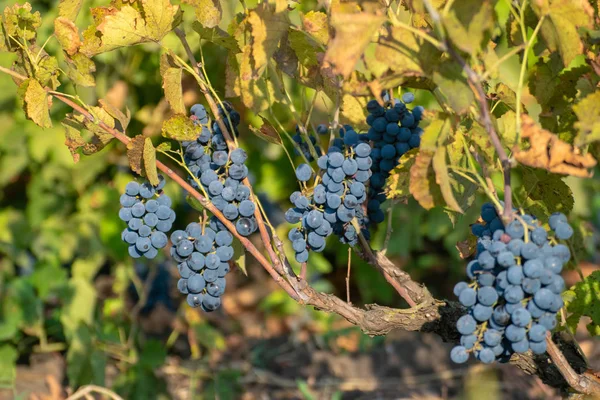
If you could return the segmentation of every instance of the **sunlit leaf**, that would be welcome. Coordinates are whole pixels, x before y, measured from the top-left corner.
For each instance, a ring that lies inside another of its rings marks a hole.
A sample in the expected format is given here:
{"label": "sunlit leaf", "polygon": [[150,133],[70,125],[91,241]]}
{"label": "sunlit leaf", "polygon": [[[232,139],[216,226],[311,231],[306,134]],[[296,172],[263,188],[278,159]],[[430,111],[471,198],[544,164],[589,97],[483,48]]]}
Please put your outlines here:
{"label": "sunlit leaf", "polygon": [[182,141],[191,141],[196,139],[201,134],[202,127],[193,123],[193,121],[185,115],[181,114],[176,114],[164,122],[162,126],[162,135],[167,138]]}
{"label": "sunlit leaf", "polygon": [[350,75],[359,59],[363,54],[365,49],[385,19],[382,15],[374,14],[365,12],[351,13],[337,12],[331,15],[330,23],[335,33],[330,41],[325,55],[324,66],[331,65],[334,73],[339,74],[346,78]]}
{"label": "sunlit leaf", "polygon": [[20,86],[26,88],[24,97],[25,109],[27,117],[41,127],[48,128],[52,126],[52,124],[49,113],[48,94],[36,79],[28,79]]}
{"label": "sunlit leaf", "polygon": [[546,169],[551,172],[561,174],[584,177],[591,176],[591,172],[587,170],[596,165],[596,161],[591,154],[581,154],[580,150],[561,140],[555,135],[548,131],[543,129],[530,117],[524,113],[521,126],[522,137],[528,141],[526,149],[522,145],[520,150],[515,151],[514,156],[516,160],[525,165]]}
{"label": "sunlit leaf", "polygon": [[597,91],[587,96],[573,107],[573,110],[577,116],[578,120],[575,124],[578,133],[575,139],[575,146],[581,146],[600,140],[600,91]]}
{"label": "sunlit leaf", "polygon": [[252,126],[250,126],[251,131],[257,136],[262,139],[273,144],[282,145],[282,139],[277,131],[268,120],[261,116],[258,116],[262,119],[262,124],[260,128],[256,128]]}
{"label": "sunlit leaf", "polygon": [[143,174],[142,173],[144,148],[146,138],[142,135],[136,135],[127,145],[127,155],[129,163],[130,169],[139,175]]}
{"label": "sunlit leaf", "polygon": [[55,35],[62,47],[64,51],[71,56],[76,53],[81,45],[81,42],[78,29],[74,22],[64,17],[60,17],[54,20]]}
{"label": "sunlit leaf", "polygon": [[212,28],[218,25],[221,20],[222,14],[222,8],[219,0],[183,0],[183,2],[194,6],[196,18],[200,24],[207,28]]}
{"label": "sunlit leaf", "polygon": [[167,53],[163,53],[161,56],[160,67],[162,79],[163,80],[162,87],[165,93],[165,97],[174,113],[179,114],[185,114],[186,112],[185,106],[183,100],[182,77],[182,69],[171,54]]}
{"label": "sunlit leaf", "polygon": [[148,180],[153,186],[158,186],[159,182],[156,163],[156,151],[154,147],[150,138],[146,137],[144,143],[143,152],[144,170],[144,174]]}
{"label": "sunlit leaf", "polygon": [[451,7],[447,14],[443,19],[443,23],[450,38],[453,44],[466,53],[473,54],[480,52],[482,47],[489,38],[491,29],[495,26],[493,5],[491,0],[462,0],[453,2]]}

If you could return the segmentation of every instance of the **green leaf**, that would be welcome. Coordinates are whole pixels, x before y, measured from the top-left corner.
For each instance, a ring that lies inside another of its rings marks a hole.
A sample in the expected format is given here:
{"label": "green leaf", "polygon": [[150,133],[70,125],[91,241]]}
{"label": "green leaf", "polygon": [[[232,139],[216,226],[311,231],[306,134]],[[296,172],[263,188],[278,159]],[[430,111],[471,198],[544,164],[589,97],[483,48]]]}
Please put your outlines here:
{"label": "green leaf", "polygon": [[[411,32],[405,29],[398,27],[388,27],[385,35],[381,35],[375,49],[373,57],[385,70],[389,69],[399,74],[414,76],[419,76],[423,74],[423,69],[421,65],[421,56],[426,54],[424,51],[426,47],[421,39],[419,39]],[[377,63],[372,62],[372,58],[367,55],[367,63],[372,70]]]}
{"label": "green leaf", "polygon": [[186,197],[186,202],[193,208],[197,211],[201,212],[205,209],[203,205],[194,197],[188,194]]}
{"label": "green leaf", "polygon": [[582,316],[588,317],[592,320],[587,325],[588,332],[595,337],[600,333],[600,299],[597,294],[600,293],[600,271],[595,271],[582,281],[577,283],[571,290],[565,293],[568,301],[566,308],[570,315],[567,319],[567,323],[574,332]]}
{"label": "green leaf", "polygon": [[234,53],[239,53],[240,49],[236,40],[236,39],[217,27],[213,28],[209,28],[202,26],[199,22],[195,21],[192,25],[193,30],[197,32],[201,38],[212,43],[229,50]]}
{"label": "green leaf", "polygon": [[469,86],[465,77],[464,77],[462,68],[456,63],[443,63],[440,68],[434,71],[433,76],[433,81],[438,87],[445,100],[454,111],[459,114],[463,114],[467,112],[474,99],[473,93]]}
{"label": "green leaf", "polygon": [[69,345],[66,357],[67,370],[67,374],[70,383],[74,386],[79,386],[87,384],[91,384],[104,385],[104,373],[106,365],[106,354],[99,350],[95,349],[90,330],[91,329],[83,324],[78,324],[75,328],[69,335]]}
{"label": "green leaf", "polygon": [[290,30],[288,34],[288,38],[290,46],[293,50],[299,61],[302,65],[308,68],[318,65],[317,54],[320,49],[318,43],[300,31]]}
{"label": "green leaf", "polygon": [[13,346],[9,344],[0,345],[0,359],[3,361],[0,364],[0,387],[13,387],[16,379],[16,362],[18,358],[19,354],[17,350]]}
{"label": "green leaf", "polygon": [[329,64],[332,68],[333,73],[342,75],[344,78],[348,78],[354,69],[356,64],[374,35],[385,20],[384,16],[365,12],[343,12],[339,11],[332,13],[330,20],[331,26],[335,32],[333,38],[328,45],[324,60],[325,66]]}
{"label": "green leaf", "polygon": [[516,114],[512,111],[508,111],[496,120],[498,128],[498,131],[501,137],[503,145],[511,149],[516,143]]}
{"label": "green leaf", "polygon": [[452,3],[452,6],[447,14],[443,19],[443,23],[450,38],[453,44],[466,53],[473,55],[480,53],[484,44],[490,39],[490,31],[494,28],[495,22],[495,15],[492,2],[491,0],[460,0]]}
{"label": "green leaf", "polygon": [[69,301],[63,307],[60,319],[65,331],[67,338],[71,340],[77,335],[81,324],[92,326],[94,319],[94,312],[96,304],[96,291],[93,285],[86,279],[82,277],[72,277],[69,283],[69,288],[72,292]]}
{"label": "green leaf", "polygon": [[156,42],[160,40],[180,23],[182,14],[180,8],[171,4],[169,0],[146,1],[135,2],[136,8],[129,5],[123,5],[119,10],[113,7],[92,9],[96,22],[83,33],[84,39],[81,52],[90,57],[94,55],[113,50],[117,48],[148,42]]}
{"label": "green leaf", "polygon": [[248,275],[246,267],[246,254],[245,249],[241,243],[238,239],[234,238],[233,244],[232,245],[234,249],[234,257],[233,259],[242,272],[247,276]]}
{"label": "green leaf", "polygon": [[162,53],[160,61],[160,72],[163,80],[162,87],[165,93],[165,97],[174,113],[179,114],[185,114],[186,111],[183,99],[182,78],[183,69],[176,61],[174,57],[169,53]]}
{"label": "green leaf", "polygon": [[199,23],[208,28],[212,28],[217,26],[221,20],[222,14],[222,8],[219,0],[183,0],[184,3],[192,5],[195,9],[196,20],[197,19]]}
{"label": "green leaf", "polygon": [[600,91],[597,91],[587,96],[573,107],[573,109],[579,121],[574,124],[578,132],[578,133],[575,139],[575,146],[583,146],[596,141],[600,140]]}
{"label": "green leaf", "polygon": [[151,370],[159,368],[165,361],[167,354],[166,348],[162,342],[154,339],[155,340],[149,340],[145,343],[142,351],[140,357],[139,365],[144,368]]}
{"label": "green leaf", "polygon": [[96,67],[93,61],[82,53],[76,53],[70,57],[66,57],[67,67],[68,65],[67,74],[70,80],[76,85],[87,87],[91,87],[95,86],[95,79],[93,73],[96,72]]}
{"label": "green leaf", "polygon": [[172,146],[170,142],[162,142],[156,147],[156,151],[159,152],[164,152],[168,151],[172,149]]}
{"label": "green leaf", "polygon": [[28,79],[21,84],[21,88],[23,88],[25,93],[24,98],[26,116],[41,127],[46,128],[52,127],[49,111],[48,97],[47,93],[37,80],[33,79]]}
{"label": "green leaf", "polygon": [[185,115],[181,114],[176,114],[164,122],[162,126],[162,135],[167,138],[179,141],[193,141],[201,134],[202,127],[194,124],[192,120]]}
{"label": "green leaf", "polygon": [[573,209],[574,201],[573,194],[570,188],[559,175],[552,174],[543,170],[524,167],[521,170],[522,183],[515,189],[515,194],[524,207],[539,218],[548,218],[552,212],[562,212],[567,214]]}
{"label": "green leaf", "polygon": [[576,56],[583,53],[584,47],[578,32],[578,28],[583,27],[593,29],[593,22],[594,10],[587,0],[542,0],[531,4],[538,17],[546,14],[546,18],[541,28],[541,35],[550,50],[559,52],[565,67],[567,67]]}
{"label": "green leaf", "polygon": [[143,152],[144,168],[144,173],[148,180],[153,186],[158,186],[159,182],[156,163],[156,151],[152,143],[152,141],[149,137],[145,137]]}

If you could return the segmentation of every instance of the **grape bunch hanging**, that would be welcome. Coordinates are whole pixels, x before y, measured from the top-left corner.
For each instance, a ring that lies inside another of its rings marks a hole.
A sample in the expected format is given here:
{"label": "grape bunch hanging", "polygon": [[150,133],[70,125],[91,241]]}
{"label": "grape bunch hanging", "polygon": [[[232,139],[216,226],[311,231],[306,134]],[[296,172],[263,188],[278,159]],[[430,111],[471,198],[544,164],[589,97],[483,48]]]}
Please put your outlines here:
{"label": "grape bunch hanging", "polygon": [[[190,183],[195,189],[200,189],[198,182],[216,208],[229,220],[235,224],[237,232],[243,236],[248,236],[257,230],[258,226],[254,213],[255,205],[250,199],[250,190],[242,182],[248,175],[248,169],[246,165],[247,155],[243,149],[239,148],[229,151],[226,141],[217,123],[212,123],[212,131],[208,128],[209,120],[204,106],[197,104],[191,108],[194,122],[202,126],[202,131],[196,141],[182,143],[185,150],[184,158],[186,165],[194,177],[190,177]],[[225,102],[225,111],[219,105],[219,116],[228,124],[227,113],[233,125],[235,135],[240,121],[240,115]]]}
{"label": "grape bunch hanging", "polygon": [[165,184],[165,178],[159,174],[159,184],[155,187],[147,181],[140,184],[135,181],[129,182],[120,198],[121,208],[119,212],[119,218],[129,226],[122,231],[121,237],[124,242],[128,244],[129,255],[133,258],[139,258],[143,256],[149,259],[155,258],[159,250],[165,247],[168,242],[166,233],[170,231],[176,217],[175,212],[171,208],[171,199],[161,191]]}
{"label": "grape bunch hanging", "polygon": [[461,335],[460,344],[451,350],[451,359],[457,363],[466,363],[471,353],[480,361],[487,364],[494,361],[507,362],[513,353],[523,353],[530,349],[535,355],[546,352],[546,333],[556,327],[556,315],[563,305],[561,294],[565,288],[565,283],[560,274],[563,267],[570,259],[571,255],[568,246],[558,242],[571,238],[573,230],[563,213],[553,213],[549,219],[550,233],[531,215],[518,215],[505,227],[492,204],[486,203],[481,210],[482,223],[472,225],[472,233],[478,237],[476,258],[467,264],[466,271],[471,283],[460,282],[453,288],[461,303],[469,312],[457,320],[457,329]]}
{"label": "grape bunch hanging", "polygon": [[199,307],[203,310],[208,312],[216,310],[221,304],[220,298],[224,293],[226,285],[225,275],[230,271],[229,262],[235,253],[232,246],[233,236],[217,219],[213,217],[207,227],[195,222],[188,224],[185,230],[176,230],[171,235],[171,241],[173,245],[171,249],[171,255],[178,263],[178,269],[180,276],[177,286],[179,291],[187,297],[187,303],[192,307]]}
{"label": "grape bunch hanging", "polygon": [[366,137],[374,144],[371,156],[373,163],[371,170],[373,174],[370,182],[368,211],[369,219],[373,222],[382,223],[385,217],[380,205],[387,199],[383,192],[386,180],[403,155],[411,149],[419,147],[423,131],[419,126],[424,109],[421,105],[409,110],[406,105],[414,101],[414,93],[403,93],[402,100],[396,99],[392,102],[386,102],[385,106],[381,106],[376,100],[369,101],[367,105],[368,114],[366,121],[370,128]]}
{"label": "grape bunch hanging", "polygon": [[370,158],[371,148],[367,143],[361,142],[358,134],[349,126],[345,126],[339,130],[342,137],[333,140],[327,154],[320,157],[317,161],[319,169],[313,188],[310,190],[307,183],[314,174],[309,164],[300,164],[296,170],[296,177],[301,183],[303,190],[292,193],[290,200],[294,206],[285,213],[286,221],[293,224],[301,222],[301,226],[290,230],[288,237],[292,243],[296,260],[301,263],[306,262],[309,256],[309,250],[320,252],[324,250],[326,238],[333,233],[339,236],[342,243],[357,244],[358,234],[352,221],[355,217],[363,234],[368,237],[369,233],[367,228],[368,221],[361,206],[366,200],[366,185],[371,174],[370,169],[372,163]]}

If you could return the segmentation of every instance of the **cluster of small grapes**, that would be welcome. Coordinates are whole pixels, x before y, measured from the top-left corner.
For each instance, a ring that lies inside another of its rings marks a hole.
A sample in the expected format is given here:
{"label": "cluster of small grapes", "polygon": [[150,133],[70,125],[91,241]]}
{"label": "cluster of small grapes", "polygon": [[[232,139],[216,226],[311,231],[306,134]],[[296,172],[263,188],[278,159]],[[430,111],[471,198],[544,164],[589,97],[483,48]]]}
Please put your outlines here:
{"label": "cluster of small grapes", "polygon": [[370,184],[368,211],[370,220],[376,223],[384,222],[384,213],[379,208],[386,198],[382,192],[390,172],[398,163],[399,158],[411,149],[419,147],[423,131],[419,126],[424,109],[421,105],[409,110],[406,105],[414,101],[414,93],[403,93],[402,100],[397,99],[383,107],[375,100],[369,101],[367,105],[368,114],[366,121],[370,128],[366,136],[373,144],[373,150],[371,154],[373,162],[371,169],[373,173]]}
{"label": "cluster of small grapes", "polygon": [[171,255],[178,263],[180,278],[177,285],[179,291],[187,296],[187,303],[192,307],[199,307],[206,312],[216,310],[221,304],[220,298],[224,293],[226,285],[225,275],[230,271],[229,261],[233,258],[234,251],[232,246],[233,236],[214,216],[210,221],[209,226],[203,226],[195,222],[188,224],[185,230],[176,230],[171,235],[171,241],[173,245],[171,249]]}
{"label": "cluster of small grapes", "polygon": [[535,355],[546,352],[546,332],[556,328],[556,315],[563,305],[561,294],[566,286],[560,274],[564,264],[568,262],[571,255],[568,247],[557,240],[568,240],[574,232],[563,213],[553,213],[548,222],[554,235],[549,237],[548,231],[531,215],[517,215],[505,228],[493,205],[487,203],[482,207],[481,216],[483,223],[472,225],[472,231],[478,238],[476,259],[467,264],[467,274],[472,283],[460,282],[453,288],[461,303],[469,312],[457,321],[457,330],[462,334],[460,344],[451,350],[451,359],[457,363],[465,363],[472,352],[482,363],[490,363],[494,361],[507,362],[513,353],[524,353],[530,348]]}
{"label": "cluster of small grapes", "polygon": [[[306,159],[310,162],[314,160],[313,156],[311,155],[309,146],[307,142],[305,142],[301,134],[299,126],[296,126],[296,134],[292,138],[298,146]],[[323,152],[320,147],[317,143],[317,138],[313,135],[308,134],[309,139],[314,147],[317,154],[319,155]],[[319,125],[316,131],[320,134],[323,134],[327,133],[327,127],[324,125]],[[297,148],[293,151],[296,155],[300,155]]]}
{"label": "cluster of small grapes", "polygon": [[[195,188],[199,188],[197,181],[199,181],[210,200],[218,210],[220,210],[227,219],[235,223],[238,233],[244,236],[248,236],[257,230],[258,225],[254,215],[255,205],[250,199],[250,190],[241,181],[248,176],[248,169],[246,165],[247,155],[243,149],[238,148],[230,152],[222,134],[215,122],[212,133],[205,125],[209,122],[205,108],[199,104],[195,104],[191,110],[195,122],[203,125],[202,132],[196,141],[182,143],[185,149],[184,159],[189,170],[197,179],[190,178],[190,184]],[[232,122],[236,128],[239,123],[239,114],[233,110],[228,110]],[[224,119],[224,113],[219,109]]]}
{"label": "cluster of small grapes", "polygon": [[[368,239],[369,233],[366,228],[368,221],[361,206],[366,200],[366,184],[370,177],[370,169],[372,162],[370,157],[371,149],[367,143],[359,143],[359,135],[349,127],[344,127],[340,134],[344,137],[334,139],[326,155],[321,156],[317,161],[319,168],[317,183],[310,194],[308,188],[302,192],[296,191],[289,197],[294,206],[285,213],[286,221],[293,224],[301,222],[301,226],[291,230],[288,236],[296,253],[295,257],[298,262],[307,262],[309,254],[309,249],[317,252],[324,251],[326,238],[333,233],[340,237],[340,241],[354,245],[358,240],[358,234],[351,222],[356,217],[362,232]],[[296,170],[296,176],[305,186],[313,174],[309,165],[301,163]]]}
{"label": "cluster of small grapes", "polygon": [[119,212],[119,218],[128,224],[127,228],[122,231],[121,237],[123,241],[129,245],[128,252],[131,257],[136,258],[144,256],[148,259],[153,259],[158,254],[158,250],[163,248],[167,245],[168,239],[166,233],[170,231],[176,217],[175,212],[171,208],[171,199],[161,191],[165,184],[165,178],[159,174],[159,183],[155,188],[147,181],[141,184],[134,181],[129,182],[120,198],[120,203],[122,207]]}

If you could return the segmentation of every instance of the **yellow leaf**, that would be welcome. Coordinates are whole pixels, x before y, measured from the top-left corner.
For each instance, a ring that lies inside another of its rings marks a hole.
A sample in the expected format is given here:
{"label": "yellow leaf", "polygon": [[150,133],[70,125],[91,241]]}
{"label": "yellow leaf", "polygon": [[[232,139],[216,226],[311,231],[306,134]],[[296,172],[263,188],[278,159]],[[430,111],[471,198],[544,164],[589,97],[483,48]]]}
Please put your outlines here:
{"label": "yellow leaf", "polygon": [[83,0],[60,0],[58,7],[59,13],[59,17],[63,17],[71,21],[75,21],[80,10]]}
{"label": "yellow leaf", "polygon": [[302,16],[302,23],[305,31],[310,34],[322,45],[326,45],[329,39],[329,30],[327,18],[327,14],[317,11],[309,11],[306,15]]}
{"label": "yellow leaf", "polygon": [[113,7],[93,9],[93,14],[97,23],[95,27],[90,27],[84,34],[84,42],[81,50],[86,55],[91,56],[118,48],[148,42],[158,42],[176,26],[180,23],[181,12],[178,6],[173,6],[169,0],[140,0],[142,11],[136,10],[133,6],[125,5],[119,10]]}
{"label": "yellow leaf", "polygon": [[93,61],[82,53],[75,53],[72,57],[66,58],[67,66],[68,64],[67,74],[73,83],[80,86],[89,87],[95,86],[95,77],[91,74],[97,70]]}
{"label": "yellow leaf", "polygon": [[462,50],[470,54],[475,54],[480,51],[485,39],[489,38],[490,31],[495,27],[493,7],[490,0],[461,0],[453,4],[443,21],[447,31],[453,43]]}
{"label": "yellow leaf", "polygon": [[49,113],[48,95],[45,89],[41,86],[39,82],[33,79],[28,79],[21,85],[26,85],[25,95],[24,96],[26,116],[40,126],[44,128],[52,127],[52,125]]}
{"label": "yellow leaf", "polygon": [[600,91],[597,91],[587,96],[573,107],[573,110],[577,116],[578,120],[575,124],[575,128],[579,131],[575,139],[575,145],[581,146],[600,140]]}
{"label": "yellow leaf", "polygon": [[191,141],[196,139],[201,134],[202,127],[194,124],[186,115],[181,114],[177,114],[163,122],[162,133],[164,137],[180,141]]}
{"label": "yellow leaf", "polygon": [[76,124],[73,124],[67,119],[61,123],[65,129],[65,144],[68,148],[73,158],[73,160],[76,164],[80,158],[80,154],[78,153],[78,149],[83,147],[86,144],[81,135],[80,125]]}
{"label": "yellow leaf", "polygon": [[67,54],[72,55],[76,53],[81,45],[81,41],[79,36],[79,32],[77,26],[70,20],[66,18],[62,17],[58,17],[54,22],[55,30],[55,35],[64,50]]}
{"label": "yellow leaf", "polygon": [[541,35],[550,49],[554,51],[558,50],[563,61],[563,64],[566,68],[576,56],[583,53],[583,44],[578,32],[578,27],[584,27],[593,29],[593,22],[594,10],[587,0],[545,0],[541,1],[533,2],[532,7],[538,16],[546,15],[546,18],[541,28]]}
{"label": "yellow leaf", "polygon": [[367,99],[364,97],[355,97],[349,94],[344,94],[342,100],[341,111],[345,121],[352,125],[357,131],[360,128],[369,128],[366,124],[366,107]]}
{"label": "yellow leaf", "polygon": [[182,77],[182,68],[178,66],[173,57],[167,53],[163,53],[160,62],[162,79],[163,79],[162,87],[165,93],[165,97],[174,113],[185,114],[186,112],[185,106],[183,100]]}
{"label": "yellow leaf", "polygon": [[148,180],[153,186],[158,186],[159,182],[156,163],[156,151],[152,143],[152,140],[148,137],[146,137],[144,143],[143,151],[144,169],[145,174]]}
{"label": "yellow leaf", "polygon": [[222,8],[219,0],[183,0],[183,2],[191,5],[195,8],[195,12],[196,18],[204,27],[208,28],[212,28],[218,25],[221,20],[222,14]]}
{"label": "yellow leaf", "polygon": [[446,158],[447,152],[445,146],[440,146],[435,153],[433,157],[433,162],[432,162],[436,177],[436,182],[440,187],[442,195],[447,205],[453,210],[460,213],[464,213],[462,209],[455,198],[453,192],[446,162]]}
{"label": "yellow leaf", "polygon": [[280,40],[287,31],[289,23],[286,13],[275,10],[269,5],[265,3],[261,3],[258,7],[250,12],[247,21],[251,29],[252,42],[251,45],[251,56],[253,61],[252,68],[253,74],[256,78],[261,75],[277,48]]}
{"label": "yellow leaf", "polygon": [[400,157],[398,165],[391,171],[385,186],[386,192],[386,196],[390,199],[400,200],[406,198],[410,195],[409,189],[410,177],[410,170],[414,163],[419,150],[415,148],[406,153]]}
{"label": "yellow leaf", "polygon": [[333,66],[333,73],[340,74],[345,78],[350,75],[359,59],[377,31],[385,19],[384,16],[364,12],[356,13],[343,13],[337,12],[331,15],[331,25],[335,31],[333,38],[330,42],[324,58],[324,67]]}

